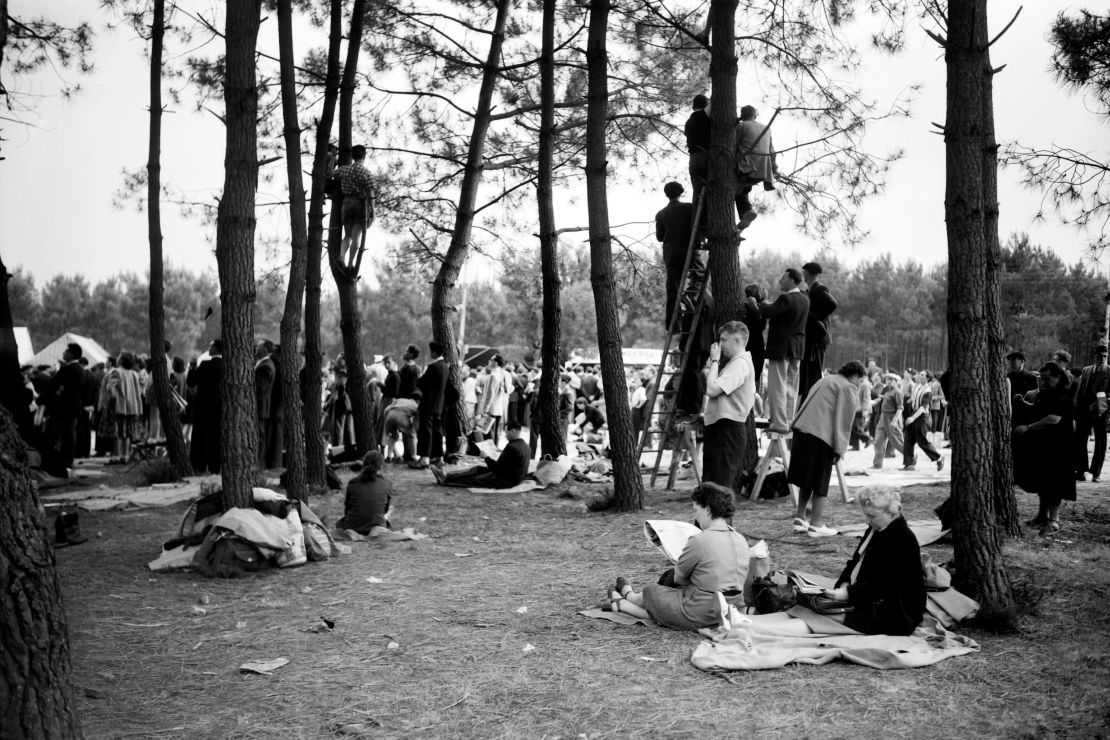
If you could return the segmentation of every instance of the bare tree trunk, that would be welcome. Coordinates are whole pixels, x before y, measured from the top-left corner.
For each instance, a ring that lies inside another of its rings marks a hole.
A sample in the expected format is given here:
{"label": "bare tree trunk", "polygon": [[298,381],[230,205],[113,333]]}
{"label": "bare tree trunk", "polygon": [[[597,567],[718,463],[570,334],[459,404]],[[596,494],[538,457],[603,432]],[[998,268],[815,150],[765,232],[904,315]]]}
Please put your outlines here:
{"label": "bare tree trunk", "polygon": [[613,507],[625,511],[641,510],[643,505],[643,485],[637,457],[625,379],[616,293],[616,281],[613,269],[607,200],[606,124],[608,91],[606,33],[610,5],[608,0],[591,0],[586,52],[587,72],[586,175],[587,202],[591,253],[591,282],[594,298],[601,366],[614,476]]}
{"label": "bare tree trunk", "polygon": [[172,397],[165,351],[163,254],[160,221],[160,166],[162,54],[165,29],[164,22],[164,0],[154,0],[151,36],[149,147],[147,170],[148,174],[148,235],[150,259],[149,278],[149,303],[148,307],[151,369],[162,426],[164,430],[168,456],[177,474],[183,477],[192,473],[178,407]]}
{"label": "bare tree trunk", "polygon": [[[483,167],[482,157],[490,122],[490,112],[504,37],[504,32],[511,5],[510,0],[498,0],[494,27],[491,32],[489,51],[484,66],[459,196],[452,238],[433,284],[431,311],[433,338],[442,344],[449,373],[448,383],[457,389],[460,385],[458,354],[450,316],[454,310],[452,298],[457,280],[468,255],[470,236],[475,215],[476,199],[481,180]],[[458,400],[451,408],[444,407],[443,417],[445,430],[462,429],[465,416],[464,402],[461,393],[457,393]]]}
{"label": "bare tree trunk", "polygon": [[[322,409],[322,380],[323,374],[320,332],[320,310],[322,275],[324,187],[327,175],[328,149],[338,95],[340,78],[340,58],[342,35],[342,0],[330,0],[330,30],[323,107],[317,126],[312,175],[312,188],[309,212],[306,269],[304,373],[305,383],[303,414],[306,461],[306,483],[310,490],[319,491],[326,487],[325,465],[326,454],[321,433]],[[333,204],[333,211],[339,207]]]}
{"label": "bare tree trunk", "polygon": [[[988,158],[983,149],[993,147],[992,127],[984,121],[984,112],[991,109],[990,86],[983,84],[983,76],[991,74],[988,51],[986,0],[950,0],[948,14],[949,35],[944,53],[947,67],[946,169],[947,173],[945,206],[949,253],[948,302],[949,354],[952,364],[951,432],[953,440],[952,491],[956,514],[954,524],[957,587],[980,601],[982,618],[1003,625],[1010,623],[1014,608],[1010,581],[1002,550],[1003,533],[997,518],[995,487],[999,481],[993,460],[999,451],[997,414],[1004,414],[1005,398],[998,398],[995,375],[1001,372],[1001,352],[994,347],[998,310],[991,307],[991,295],[998,296],[997,272],[988,266],[998,242],[989,243],[986,231],[987,211],[997,206],[984,201],[984,180],[995,165],[992,152]],[[1008,425],[1004,433],[1008,457]]]}
{"label": "bare tree trunk", "polygon": [[[355,445],[357,454],[362,455],[372,447],[372,418],[366,386],[366,375],[361,344],[361,318],[358,305],[357,284],[358,276],[357,269],[349,270],[339,262],[339,249],[342,233],[338,209],[333,207],[328,249],[331,271],[339,293],[341,317],[340,323],[348,378],[347,390],[351,403],[355,426]],[[347,54],[340,87],[340,122],[339,143],[340,163],[349,163],[352,144],[352,108],[366,0],[355,0],[348,39]],[[358,245],[351,245],[352,250],[358,249]]]}
{"label": "bare tree trunk", "polygon": [[303,501],[307,500],[305,461],[305,427],[299,423],[302,417],[298,363],[296,350],[299,338],[306,278],[307,233],[304,190],[301,171],[300,125],[298,120],[292,25],[291,0],[278,0],[277,6],[282,107],[290,204],[291,264],[284,310],[280,325],[281,350],[279,357],[279,379],[282,384],[282,413],[284,418],[285,476],[285,491],[291,496]]}
{"label": "bare tree trunk", "polygon": [[29,438],[33,427],[33,416],[29,409],[30,399],[26,393],[18,356],[18,347],[14,332],[14,324],[8,292],[8,284],[12,276],[0,258],[0,404],[11,414],[19,432],[25,439]]}
{"label": "bare tree trunk", "polygon": [[253,319],[255,295],[254,263],[255,201],[257,186],[257,101],[255,53],[260,16],[260,0],[228,0],[226,14],[225,109],[226,131],[225,179],[217,217],[217,258],[221,292],[223,361],[221,435],[223,499],[226,507],[250,507],[257,476],[258,431],[253,370]]}
{"label": "bare tree trunk", "polygon": [[539,409],[541,447],[545,455],[565,455],[567,430],[560,417],[558,387],[560,372],[559,358],[561,327],[561,284],[558,260],[558,240],[555,224],[552,181],[553,163],[555,86],[554,81],[554,29],[557,0],[543,0],[542,47],[540,62],[541,88],[541,116],[538,152],[539,162],[537,189],[543,303],[542,342],[541,355],[542,369],[537,402]]}
{"label": "bare tree trunk", "polygon": [[[0,458],[0,667],[0,738],[78,738],[81,734],[73,693],[71,660],[66,619],[50,535],[26,461],[24,446],[8,413],[0,408],[0,449],[7,451]],[[0,289],[0,301],[8,303],[6,282]]]}
{"label": "bare tree trunk", "polygon": [[712,132],[708,190],[704,217],[709,248],[715,318],[717,324],[739,319],[743,303],[742,280],[739,256],[739,235],[736,229],[735,197],[736,175],[734,151],[737,115],[736,85],[738,64],[735,49],[735,33],[734,28],[737,0],[712,0],[713,25],[710,68]]}

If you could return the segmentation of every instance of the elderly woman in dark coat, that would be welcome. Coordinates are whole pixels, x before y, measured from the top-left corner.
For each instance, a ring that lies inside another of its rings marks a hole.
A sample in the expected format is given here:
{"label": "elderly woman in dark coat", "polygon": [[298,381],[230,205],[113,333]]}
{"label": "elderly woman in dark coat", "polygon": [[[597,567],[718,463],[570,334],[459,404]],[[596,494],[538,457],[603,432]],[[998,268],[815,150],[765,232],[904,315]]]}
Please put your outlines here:
{"label": "elderly woman in dark coat", "polygon": [[1039,496],[1039,512],[1027,525],[1040,528],[1040,536],[1053,536],[1060,528],[1058,512],[1062,500],[1076,501],[1075,477],[1072,462],[1075,411],[1068,374],[1057,362],[1048,362],[1040,368],[1037,397],[1030,405],[1020,396],[1014,396],[1014,417],[1022,422],[1013,429],[1012,442],[1015,482],[1023,489]]}

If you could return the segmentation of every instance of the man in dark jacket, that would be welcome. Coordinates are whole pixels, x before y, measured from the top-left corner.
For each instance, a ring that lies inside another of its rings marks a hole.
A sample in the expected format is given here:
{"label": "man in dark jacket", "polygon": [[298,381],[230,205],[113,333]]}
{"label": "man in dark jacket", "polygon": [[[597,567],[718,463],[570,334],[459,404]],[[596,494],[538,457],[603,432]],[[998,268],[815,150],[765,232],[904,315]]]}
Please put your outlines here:
{"label": "man in dark jacket", "polygon": [[[656,239],[662,243],[662,255],[666,273],[666,312],[664,318],[664,326],[669,327],[683,274],[683,270],[691,239],[694,214],[694,206],[690,203],[681,202],[680,198],[684,191],[683,186],[676,182],[668,182],[664,187],[664,193],[668,199],[668,204],[656,214]],[[697,266],[704,267],[700,253],[696,252],[691,261],[691,267]]]}
{"label": "man in dark jacket", "polygon": [[223,360],[222,355],[223,344],[221,339],[214,339],[208,349],[210,358],[191,370],[187,377],[187,386],[196,389],[193,430],[190,446],[190,460],[195,474],[202,475],[209,473],[218,474],[221,468],[221,414],[222,410],[221,389]]}
{"label": "man in dark jacket", "polygon": [[442,419],[448,376],[448,369],[443,358],[443,346],[439,343],[434,341],[429,343],[431,361],[417,382],[421,394],[418,404],[418,426],[417,449],[419,460],[410,463],[410,467],[418,469],[427,468],[433,459],[438,463],[443,458],[443,430]]}
{"label": "man in dark jacket", "polygon": [[[1076,427],[1075,434],[1075,468],[1077,482],[1085,480],[1089,472],[1093,481],[1099,481],[1106,452],[1108,408],[1107,396],[1110,392],[1110,367],[1107,363],[1108,346],[1101,343],[1095,347],[1095,363],[1084,367],[1079,379],[1075,396]],[[1095,441],[1094,448],[1088,465],[1087,444],[1093,431]]]}
{"label": "man in dark jacket", "polygon": [[[803,278],[799,270],[788,267],[778,283],[782,292],[773,303],[767,302],[758,305],[760,317],[769,319],[766,352],[768,372],[766,406],[769,419],[769,433],[788,434],[798,400],[799,370],[805,347],[805,329],[809,306],[809,298],[799,288]],[[754,299],[749,298],[750,303],[754,306]]]}
{"label": "man in dark jacket", "polygon": [[506,436],[508,443],[496,461],[486,456],[485,465],[475,466],[463,471],[446,473],[436,465],[432,465],[431,469],[438,483],[444,486],[494,488],[511,488],[521,483],[528,474],[529,465],[532,455],[530,447],[521,436],[521,425],[515,421],[510,421],[506,427]]}
{"label": "man in dark jacket", "polygon": [[817,262],[808,262],[803,267],[803,277],[807,287],[807,295],[809,299],[809,311],[807,315],[805,331],[805,350],[800,369],[798,397],[803,400],[814,383],[822,377],[825,353],[831,339],[829,318],[838,305],[826,285],[818,281],[823,269]]}
{"label": "man in dark jacket", "polygon": [[1010,394],[1024,396],[1027,392],[1038,388],[1038,382],[1037,375],[1025,369],[1026,358],[1022,351],[1013,351],[1008,354],[1006,358],[1009,363],[1010,370],[1007,374],[1007,378],[1010,382]]}
{"label": "man in dark jacket", "polygon": [[271,402],[274,386],[281,383],[275,383],[276,373],[276,366],[271,356],[273,352],[274,344],[269,340],[262,340],[255,346],[255,354],[256,362],[254,370],[254,383],[256,394],[256,415],[258,420],[259,438],[259,463],[262,468],[268,467],[266,462],[267,452],[267,429],[271,415]]}
{"label": "man in dark jacket", "polygon": [[46,433],[47,447],[45,458],[45,469],[52,475],[65,478],[74,461],[77,421],[79,414],[83,413],[82,393],[84,385],[85,371],[80,362],[83,352],[79,344],[69,343],[63,353],[61,366],[50,380],[45,394],[47,415]]}
{"label": "man in dark jacket", "polygon": [[712,125],[709,113],[709,100],[704,94],[696,94],[692,101],[693,111],[685,124],[684,128],[689,154],[689,170],[693,192],[692,199],[696,207],[698,201],[700,189],[708,183],[709,163]]}

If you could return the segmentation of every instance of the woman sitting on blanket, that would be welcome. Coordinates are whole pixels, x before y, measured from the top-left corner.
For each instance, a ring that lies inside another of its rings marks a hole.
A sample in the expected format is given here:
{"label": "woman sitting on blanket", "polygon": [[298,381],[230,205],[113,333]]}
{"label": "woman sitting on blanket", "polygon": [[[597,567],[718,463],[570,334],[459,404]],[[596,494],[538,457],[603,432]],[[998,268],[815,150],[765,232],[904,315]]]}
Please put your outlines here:
{"label": "woman sitting on blanket", "polygon": [[702,483],[693,492],[692,498],[695,520],[702,531],[688,540],[673,570],[665,574],[660,583],[647,585],[642,592],[635,592],[625,577],[618,577],[615,588],[610,591],[611,609],[642,618],[649,617],[675,630],[695,630],[720,624],[722,615],[718,591],[728,596],[741,594],[749,566],[749,551],[745,538],[728,525],[734,511],[731,492],[725,487],[711,483]]}
{"label": "woman sitting on blanket", "polygon": [[926,593],[918,542],[901,513],[900,495],[896,490],[861,493],[859,497],[860,505],[869,525],[853,556],[837,580],[835,589],[825,591],[825,595],[838,601],[848,602],[853,609],[843,615],[846,626],[865,634],[910,635],[921,621],[926,607]]}

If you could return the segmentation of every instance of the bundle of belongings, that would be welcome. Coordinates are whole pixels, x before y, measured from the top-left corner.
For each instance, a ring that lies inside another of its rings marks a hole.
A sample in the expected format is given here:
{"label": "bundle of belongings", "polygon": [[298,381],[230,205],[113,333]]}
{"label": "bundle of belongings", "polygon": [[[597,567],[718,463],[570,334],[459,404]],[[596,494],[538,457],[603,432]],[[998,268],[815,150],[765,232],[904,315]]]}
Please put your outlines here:
{"label": "bundle of belongings", "polygon": [[350,551],[347,547],[336,543],[320,520],[305,503],[268,489],[253,488],[253,508],[232,508],[224,511],[222,493],[218,492],[203,497],[192,503],[183,518],[176,536],[164,544],[162,554],[147,566],[154,571],[191,568],[207,576],[228,578],[274,567],[293,567],[311,561],[325,560]]}

